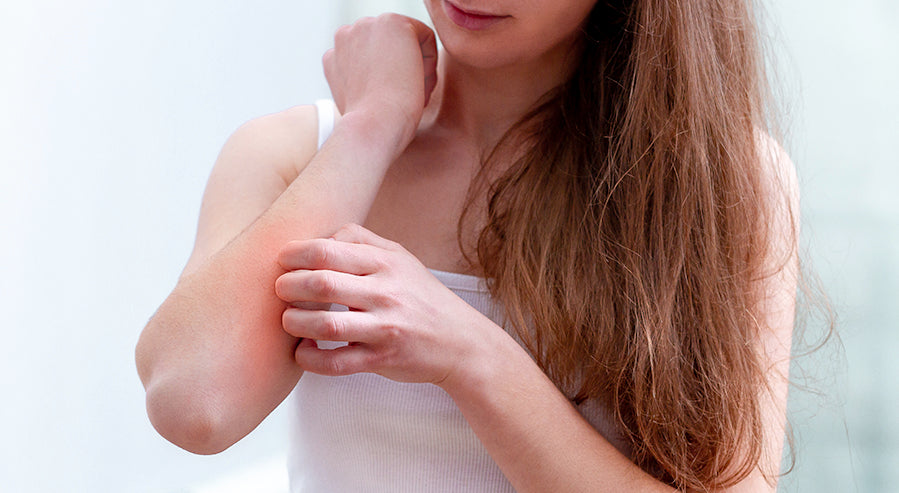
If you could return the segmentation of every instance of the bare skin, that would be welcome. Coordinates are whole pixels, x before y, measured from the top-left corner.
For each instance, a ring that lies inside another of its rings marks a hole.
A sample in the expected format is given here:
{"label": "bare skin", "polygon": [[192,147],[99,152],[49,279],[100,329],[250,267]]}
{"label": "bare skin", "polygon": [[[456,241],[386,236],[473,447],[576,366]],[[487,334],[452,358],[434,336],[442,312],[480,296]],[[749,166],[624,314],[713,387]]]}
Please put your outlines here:
{"label": "bare skin", "polygon": [[[477,272],[463,261],[456,239],[456,224],[471,179],[482,155],[543,93],[565,79],[567,43],[593,1],[573,1],[563,9],[546,0],[531,11],[490,2],[491,12],[509,17],[492,32],[472,34],[449,24],[438,0],[427,2],[447,50],[438,60],[432,32],[419,22],[391,14],[343,28],[323,62],[334,97],[342,115],[325,147],[316,152],[317,121],[314,107],[299,107],[251,122],[235,133],[221,153],[204,197],[195,249],[177,286],[145,328],[137,349],[138,370],[147,391],[148,414],[161,435],[195,453],[219,453],[252,431],[287,395],[305,370],[332,376],[371,371],[398,381],[434,383],[448,392],[505,475],[519,491],[670,491],[623,456],[588,424],[510,336],[439,283],[426,269]],[[761,470],[776,470],[782,438],[795,274],[791,268],[769,285],[773,331],[763,347],[772,364],[771,382],[777,397],[766,413],[771,459]],[[489,50],[491,37],[509,42],[570,19],[570,27],[537,48]],[[774,491],[760,472],[749,477],[732,491]],[[354,342],[338,351],[318,350],[315,339]],[[342,303],[356,310],[340,314],[319,310],[315,303]],[[792,174],[787,160],[772,158],[772,173]],[[374,55],[385,50],[395,55],[387,62]]]}

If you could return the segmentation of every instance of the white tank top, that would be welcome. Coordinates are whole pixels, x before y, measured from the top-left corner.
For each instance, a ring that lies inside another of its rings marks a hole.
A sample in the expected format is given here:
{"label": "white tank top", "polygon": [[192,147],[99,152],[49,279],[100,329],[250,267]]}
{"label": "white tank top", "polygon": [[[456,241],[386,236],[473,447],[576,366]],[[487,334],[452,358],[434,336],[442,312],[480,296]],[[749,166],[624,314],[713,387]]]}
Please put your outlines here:
{"label": "white tank top", "polygon": [[[302,377],[288,400],[290,435],[288,462],[291,492],[435,492],[515,492],[480,442],[451,398],[439,387],[429,384],[398,383],[375,374],[360,374],[342,377],[326,377],[306,372]],[[474,276],[431,270],[435,277],[471,306],[502,326],[501,310],[491,297],[483,279]],[[627,453],[624,442],[604,410],[594,403],[588,402],[579,409],[587,420],[619,449]],[[335,110],[332,101],[319,101],[319,147],[327,139],[334,125]],[[321,343],[324,348],[337,346]]]}

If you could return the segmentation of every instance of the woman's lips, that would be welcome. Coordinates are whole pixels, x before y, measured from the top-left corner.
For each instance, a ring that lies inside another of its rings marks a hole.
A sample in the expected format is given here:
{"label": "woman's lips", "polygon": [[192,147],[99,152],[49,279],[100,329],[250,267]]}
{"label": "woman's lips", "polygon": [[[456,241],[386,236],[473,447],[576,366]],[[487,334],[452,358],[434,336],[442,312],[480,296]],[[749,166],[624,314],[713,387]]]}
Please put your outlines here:
{"label": "woman's lips", "polygon": [[486,29],[507,18],[509,16],[501,16],[463,10],[447,0],[443,0],[443,6],[444,10],[449,18],[455,23],[461,27],[470,30],[477,31]]}

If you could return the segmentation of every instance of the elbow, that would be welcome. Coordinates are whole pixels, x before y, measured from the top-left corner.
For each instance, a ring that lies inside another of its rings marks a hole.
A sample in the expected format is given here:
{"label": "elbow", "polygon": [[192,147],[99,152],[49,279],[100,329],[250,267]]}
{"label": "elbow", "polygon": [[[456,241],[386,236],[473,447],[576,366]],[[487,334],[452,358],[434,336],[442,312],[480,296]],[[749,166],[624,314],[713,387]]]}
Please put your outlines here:
{"label": "elbow", "polygon": [[181,448],[195,454],[204,455],[212,455],[224,451],[237,441],[230,436],[222,406],[215,404],[208,392],[195,392],[175,385],[155,384],[147,387],[146,405],[148,416],[152,425],[162,437]]}
{"label": "elbow", "polygon": [[156,314],[141,334],[135,349],[135,361],[138,375],[146,391],[146,412],[153,427],[162,437],[181,448],[196,454],[209,455],[218,453],[226,449],[235,442],[227,440],[226,408],[209,388],[194,382],[204,380],[184,369],[183,365],[173,364],[172,359],[179,360],[178,354],[173,355],[168,338],[161,334],[155,321],[159,318]]}

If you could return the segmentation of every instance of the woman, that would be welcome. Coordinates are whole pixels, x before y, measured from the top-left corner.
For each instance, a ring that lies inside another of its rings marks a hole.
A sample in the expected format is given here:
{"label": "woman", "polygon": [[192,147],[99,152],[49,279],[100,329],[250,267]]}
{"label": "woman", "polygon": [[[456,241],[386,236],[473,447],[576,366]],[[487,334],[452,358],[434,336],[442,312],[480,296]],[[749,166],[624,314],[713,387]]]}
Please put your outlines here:
{"label": "woman", "polygon": [[389,14],[341,28],[323,64],[340,117],[332,121],[326,105],[299,107],[245,124],[225,145],[204,195],[195,249],[177,285],[144,330],[136,352],[150,419],[163,436],[193,453],[218,453],[245,436],[294,389],[293,488],[314,491],[654,491],[683,490],[774,491],[782,447],[788,363],[796,281],[793,167],[767,135],[764,78],[749,0],[532,0],[426,0],[427,8],[445,49],[438,55],[433,32],[415,19]]}

